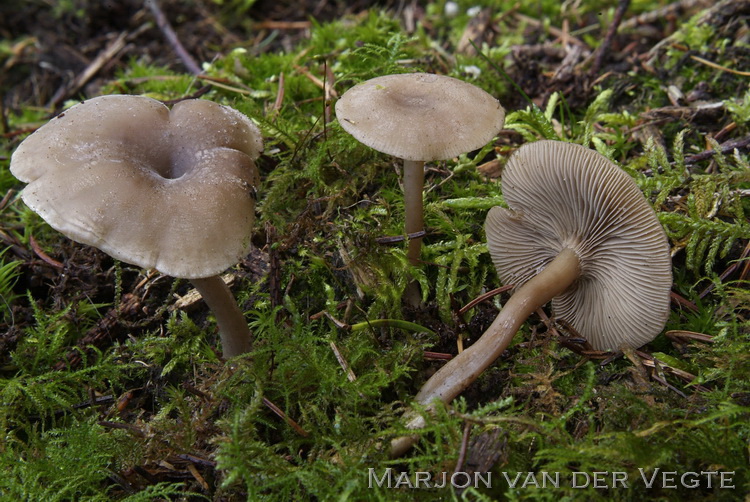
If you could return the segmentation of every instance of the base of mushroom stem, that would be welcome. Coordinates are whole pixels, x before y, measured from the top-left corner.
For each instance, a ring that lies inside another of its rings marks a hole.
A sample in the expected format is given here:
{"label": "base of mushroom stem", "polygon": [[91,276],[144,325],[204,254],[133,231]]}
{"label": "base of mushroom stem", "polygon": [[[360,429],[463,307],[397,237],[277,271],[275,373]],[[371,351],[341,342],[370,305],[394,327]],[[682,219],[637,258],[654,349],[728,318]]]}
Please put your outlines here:
{"label": "base of mushroom stem", "polygon": [[[414,435],[402,436],[392,439],[390,445],[390,458],[397,458],[403,455],[408,451],[419,441],[421,435],[415,434]],[[422,429],[426,426],[426,421],[424,417],[420,415],[416,415],[409,419],[405,426],[407,429],[414,430]],[[415,411],[409,411],[407,415],[413,415]]]}

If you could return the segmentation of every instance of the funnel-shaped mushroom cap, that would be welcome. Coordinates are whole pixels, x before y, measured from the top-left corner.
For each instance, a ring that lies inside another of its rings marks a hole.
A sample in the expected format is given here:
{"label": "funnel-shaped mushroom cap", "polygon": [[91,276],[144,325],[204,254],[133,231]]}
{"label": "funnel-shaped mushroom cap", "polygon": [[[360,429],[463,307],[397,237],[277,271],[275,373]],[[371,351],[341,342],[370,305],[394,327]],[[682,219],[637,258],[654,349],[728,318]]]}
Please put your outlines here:
{"label": "funnel-shaped mushroom cap", "polygon": [[538,141],[521,147],[509,160],[502,177],[503,195],[510,209],[494,208],[488,214],[485,227],[490,253],[502,281],[518,287],[544,268],[563,248],[573,249],[580,259],[581,276],[570,288],[552,301],[555,316],[568,322],[598,350],[614,350],[622,346],[638,347],[652,340],[663,328],[668,316],[672,279],[669,247],[665,233],[653,211],[631,177],[599,153],[579,145],[555,141]]}
{"label": "funnel-shaped mushroom cap", "polygon": [[451,77],[422,73],[388,75],[375,78],[356,85],[343,94],[335,106],[336,115],[343,128],[362,143],[378,151],[411,161],[429,161],[445,159],[482,147],[490,141],[502,127],[505,113],[498,101],[483,90],[473,85]]}
{"label": "funnel-shaped mushroom cap", "polygon": [[198,278],[215,275],[240,260],[248,251],[254,217],[254,190],[257,174],[254,162],[263,148],[259,129],[244,115],[232,109],[204,100],[181,101],[170,110],[158,101],[144,97],[115,95],[95,98],[75,106],[61,114],[27,138],[14,153],[11,160],[11,172],[19,179],[29,183],[22,192],[23,201],[53,227],[75,241],[94,246],[120,260],[177,277]]}

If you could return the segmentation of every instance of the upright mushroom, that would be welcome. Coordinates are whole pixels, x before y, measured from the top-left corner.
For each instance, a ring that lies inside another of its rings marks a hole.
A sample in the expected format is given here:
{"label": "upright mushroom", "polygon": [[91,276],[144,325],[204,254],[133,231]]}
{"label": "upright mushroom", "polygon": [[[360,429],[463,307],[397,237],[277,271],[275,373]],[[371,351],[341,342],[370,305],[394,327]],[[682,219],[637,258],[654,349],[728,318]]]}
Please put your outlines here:
{"label": "upright mushroom", "polygon": [[[446,159],[481,147],[489,142],[503,126],[505,113],[499,102],[485,91],[469,83],[450,77],[424,73],[409,73],[377,77],[359,84],[346,91],[336,103],[335,112],[342,127],[359,141],[376,150],[403,159],[404,167],[405,234],[412,235],[423,231],[423,208],[424,162]],[[413,265],[418,264],[421,251],[421,237],[409,239],[407,257]]]}
{"label": "upright mushroom", "polygon": [[217,275],[248,253],[254,219],[254,191],[257,184],[257,171],[254,162],[262,150],[262,139],[258,128],[240,112],[205,100],[184,100],[169,109],[158,101],[141,96],[110,95],[87,100],[62,113],[24,140],[12,156],[10,170],[17,178],[28,183],[21,194],[25,203],[56,229],[75,241],[96,247],[122,261],[177,277],[190,279],[214,312],[219,326],[224,357],[231,357],[250,350],[251,335],[242,313],[227,286]]}
{"label": "upright mushroom", "polygon": [[[663,328],[668,317],[672,276],[668,240],[654,212],[630,176],[597,152],[578,145],[556,141],[539,141],[521,147],[509,160],[502,177],[503,195],[510,209],[496,207],[489,211],[485,226],[489,250],[501,280],[517,288],[493,323],[475,343],[452,359],[426,382],[416,397],[418,403],[427,406],[435,399],[448,403],[477,378],[505,349],[528,316],[550,300],[556,317],[567,321],[598,350],[614,350],[624,346],[638,347],[652,340]],[[402,454],[417,438],[412,436],[395,439],[392,444],[392,455]],[[423,425],[423,418],[415,417],[407,427],[418,428]]]}

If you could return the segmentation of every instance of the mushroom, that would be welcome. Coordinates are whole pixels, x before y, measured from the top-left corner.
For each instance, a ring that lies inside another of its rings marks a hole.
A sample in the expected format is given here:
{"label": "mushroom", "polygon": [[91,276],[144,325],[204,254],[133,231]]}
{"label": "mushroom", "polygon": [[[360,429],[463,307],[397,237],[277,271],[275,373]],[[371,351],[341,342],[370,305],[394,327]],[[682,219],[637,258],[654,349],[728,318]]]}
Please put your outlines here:
{"label": "mushroom", "polygon": [[213,311],[219,327],[224,358],[232,357],[250,350],[251,333],[227,285],[216,275],[239,261],[249,250],[254,214],[257,171],[254,161],[263,149],[260,130],[245,116],[230,108],[205,100],[185,100],[174,105],[171,110],[159,101],[140,96],[110,95],[85,101],[62,113],[24,140],[12,155],[10,170],[20,180],[29,183],[22,191],[23,201],[54,228],[77,242],[94,246],[119,260],[145,268],[152,268],[171,276],[190,279]]}
{"label": "mushroom", "polygon": [[[409,73],[377,77],[359,84],[346,91],[336,103],[335,112],[342,127],[359,141],[375,150],[403,159],[403,184],[405,207],[405,233],[409,236],[423,232],[423,208],[424,162],[446,159],[481,147],[489,142],[503,126],[505,113],[499,102],[485,91],[469,83],[450,77],[424,73]],[[418,265],[421,252],[421,237],[409,238],[407,257],[412,265]]]}
{"label": "mushroom", "polygon": [[[485,225],[489,251],[502,282],[515,285],[515,291],[492,324],[475,343],[452,359],[426,382],[414,399],[427,408],[436,398],[448,404],[467,387],[506,349],[521,325],[531,313],[552,299],[553,315],[568,322],[598,350],[615,350],[621,347],[638,347],[652,340],[663,328],[668,317],[672,279],[670,251],[665,233],[652,209],[632,178],[601,154],[579,145],[556,141],[539,141],[520,147],[507,163],[502,178],[503,195],[510,209],[495,207],[489,211]],[[400,455],[416,441],[416,436],[396,438],[392,443],[392,455]],[[411,419],[407,428],[421,428],[425,422],[421,416]]]}

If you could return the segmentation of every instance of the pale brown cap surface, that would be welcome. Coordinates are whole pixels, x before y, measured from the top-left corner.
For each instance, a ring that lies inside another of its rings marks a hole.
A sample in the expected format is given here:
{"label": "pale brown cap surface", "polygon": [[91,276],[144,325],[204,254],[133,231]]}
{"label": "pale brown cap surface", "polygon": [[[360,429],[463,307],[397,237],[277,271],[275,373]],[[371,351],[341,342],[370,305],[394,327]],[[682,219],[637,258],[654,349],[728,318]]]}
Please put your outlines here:
{"label": "pale brown cap surface", "polygon": [[469,83],[450,77],[424,73],[409,73],[377,77],[359,84],[346,91],[336,103],[335,109],[338,120],[344,129],[362,143],[381,152],[411,161],[429,161],[446,159],[484,146],[496,135],[503,125],[505,113],[499,102],[485,91]]}
{"label": "pale brown cap surface", "polygon": [[519,286],[539,272],[565,247],[573,249],[581,261],[581,276],[568,291],[552,300],[554,316],[568,322],[598,350],[617,350],[621,345],[638,347],[650,341],[664,328],[669,312],[672,277],[670,251],[665,233],[654,212],[630,176],[597,152],[579,145],[555,141],[538,141],[523,146],[511,157],[502,175],[503,197],[511,210],[495,207],[488,214],[485,226],[489,250],[502,282]]}
{"label": "pale brown cap surface", "polygon": [[28,183],[22,193],[22,199],[54,228],[77,242],[94,246],[123,261],[177,277],[188,278],[210,277],[238,262],[249,250],[255,203],[253,192],[257,183],[257,171],[254,161],[262,151],[262,139],[259,129],[240,112],[205,100],[187,100],[178,103],[170,110],[158,101],[146,97],[113,95],[91,99],[64,112],[24,140],[11,157],[11,171],[17,178]]}

